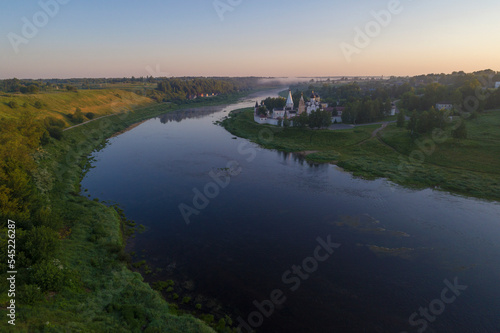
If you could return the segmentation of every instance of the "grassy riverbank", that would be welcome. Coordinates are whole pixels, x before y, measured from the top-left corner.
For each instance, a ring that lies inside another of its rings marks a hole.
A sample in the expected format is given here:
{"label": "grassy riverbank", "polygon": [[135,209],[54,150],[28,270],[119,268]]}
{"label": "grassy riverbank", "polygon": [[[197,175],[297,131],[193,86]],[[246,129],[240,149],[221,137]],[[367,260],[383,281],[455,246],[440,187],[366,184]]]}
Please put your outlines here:
{"label": "grassy riverbank", "polygon": [[[17,269],[16,326],[8,325],[6,319],[0,322],[0,331],[31,332],[140,332],[215,332],[207,324],[178,310],[177,306],[168,304],[160,294],[143,281],[142,276],[129,270],[130,257],[123,249],[130,225],[120,210],[86,198],[80,195],[80,181],[90,164],[88,158],[92,151],[105,145],[106,140],[115,133],[122,131],[139,122],[173,110],[232,103],[249,93],[240,93],[191,104],[178,106],[172,104],[136,103],[130,100],[128,104],[112,111],[119,112],[65,131],[61,140],[50,139],[50,143],[40,148],[35,154],[36,167],[32,174],[37,200],[44,203],[41,211],[55,220],[33,218],[31,224],[44,230],[54,229],[59,241],[50,243],[56,247],[48,252],[52,255],[42,263],[47,263],[42,291],[37,286],[36,274],[30,273],[31,267],[23,267],[26,236],[26,229],[18,229]],[[4,273],[2,277],[0,303],[0,314],[7,319],[8,289]],[[0,243],[7,244],[3,235]],[[45,249],[39,248],[40,253],[45,253]],[[38,116],[42,118],[46,115],[42,112]],[[17,118],[18,114],[12,114],[11,118]]]}
{"label": "grassy riverbank", "polygon": [[[448,139],[441,143],[434,143],[429,150],[419,143],[432,139],[430,136],[412,140],[406,129],[397,128],[395,124],[391,124],[376,134],[373,132],[382,125],[369,125],[341,131],[300,129],[292,128],[284,129],[268,125],[259,125],[253,121],[252,109],[241,112],[235,112],[221,124],[232,134],[246,138],[266,148],[290,152],[303,152],[308,161],[320,163],[334,163],[357,176],[371,179],[382,177],[403,185],[416,188],[436,188],[468,196],[492,200],[500,200],[500,135],[498,131],[500,124],[500,111],[491,111],[483,113],[479,118],[466,121],[469,135],[467,140],[459,140],[451,138],[451,129],[446,129]],[[415,156],[424,157],[417,160]]]}

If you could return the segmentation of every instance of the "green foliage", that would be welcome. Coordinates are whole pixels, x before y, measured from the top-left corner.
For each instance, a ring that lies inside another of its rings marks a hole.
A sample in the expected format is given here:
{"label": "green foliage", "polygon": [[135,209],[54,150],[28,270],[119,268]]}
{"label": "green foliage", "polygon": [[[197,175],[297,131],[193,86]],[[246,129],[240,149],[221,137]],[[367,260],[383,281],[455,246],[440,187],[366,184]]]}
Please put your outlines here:
{"label": "green foliage", "polygon": [[[238,113],[233,117],[224,121],[223,126],[233,134],[246,138],[266,148],[290,152],[316,151],[306,155],[305,160],[318,163],[334,163],[357,176],[369,178],[382,177],[387,178],[397,183],[413,187],[435,187],[471,196],[496,200],[500,199],[500,174],[498,170],[500,163],[500,134],[497,130],[500,125],[500,111],[490,111],[480,114],[476,120],[466,121],[467,131],[467,139],[451,140],[453,127],[435,128],[433,131],[421,134],[419,138],[409,136],[406,129],[398,128],[396,124],[387,126],[376,138],[370,138],[373,132],[380,125],[357,127],[353,130],[333,131],[313,131],[305,129],[292,128],[285,131],[274,126],[260,125],[252,121],[252,111]],[[435,142],[433,154],[426,154],[424,163],[414,164],[409,160],[412,152],[421,150],[422,142]],[[264,127],[273,133],[273,139],[266,141],[258,136]],[[419,114],[415,111],[412,116],[413,121],[408,121],[410,130],[412,122],[415,127]],[[444,138],[444,142],[437,143],[433,138],[435,133]],[[469,156],[476,156],[472,160]]]}
{"label": "green foliage", "polygon": [[34,84],[32,84],[28,86],[28,93],[33,94],[34,94],[38,93],[40,89],[38,85]]}
{"label": "green foliage", "polygon": [[53,126],[49,126],[47,129],[48,132],[50,136],[51,137],[58,140],[61,140],[63,136],[63,130],[61,127]]}
{"label": "green foliage", "polygon": [[467,139],[467,129],[464,121],[462,119],[459,125],[456,129],[452,131],[452,137],[456,139]]}
{"label": "green foliage", "polygon": [[275,98],[267,97],[263,102],[267,109],[268,110],[273,111],[273,109],[282,109],[286,104],[286,99],[281,97]]}
{"label": "green foliage", "polygon": [[[125,263],[119,261],[123,252],[123,240],[120,230],[120,220],[114,209],[79,196],[75,193],[87,156],[111,134],[143,119],[166,112],[170,109],[164,105],[136,111],[125,117],[108,117],[65,132],[61,140],[53,140],[41,150],[40,141],[46,131],[44,127],[62,125],[55,119],[40,122],[29,112],[19,112],[16,119],[0,119],[0,214],[4,222],[7,218],[16,220],[16,244],[19,251],[16,257],[16,263],[21,270],[17,281],[18,300],[22,308],[22,320],[16,323],[16,329],[23,332],[48,331],[91,331],[98,332],[113,331],[186,332],[214,332],[198,320],[190,316],[176,317],[168,310],[174,308],[168,305],[143,281],[141,276],[128,270]],[[6,272],[6,251],[0,251],[2,272]],[[111,312],[102,312],[111,303],[130,306],[110,308]],[[5,237],[0,239],[0,245],[6,249]],[[6,327],[5,322],[0,324],[0,332]],[[7,312],[0,309],[3,315]]]}
{"label": "green foliage", "polygon": [[303,113],[295,117],[293,121],[293,127],[301,128],[302,129],[308,126],[309,121],[309,117],[307,113],[305,112],[303,112]]}
{"label": "green foliage", "polygon": [[182,303],[184,304],[187,304],[191,302],[191,297],[185,297],[182,299]]}
{"label": "green foliage", "polygon": [[410,132],[411,135],[413,136],[416,132],[417,128],[418,116],[417,111],[414,110],[411,115],[410,118],[409,123],[408,121],[407,127]]}
{"label": "green foliage", "polygon": [[216,330],[221,331],[225,329],[226,327],[226,323],[225,319],[223,319],[221,318],[218,322],[216,326]]}
{"label": "green foliage", "polygon": [[33,305],[43,299],[43,294],[40,287],[38,285],[34,284],[23,284],[19,289],[19,301],[23,304],[29,305]]}
{"label": "green foliage", "polygon": [[195,305],[195,307],[197,310],[201,310],[202,308],[202,304],[198,303]]}
{"label": "green foliage", "polygon": [[227,94],[236,92],[241,89],[242,83],[235,79],[225,79],[203,78],[171,78],[167,79],[162,79],[157,85],[157,92],[161,93],[160,95],[152,96],[159,101],[161,100],[166,101],[182,101],[195,96],[201,96],[201,94]]}
{"label": "green foliage", "polygon": [[24,251],[28,259],[29,259],[33,262],[46,261],[50,259],[55,253],[59,246],[58,238],[57,233],[53,230],[45,226],[39,226],[27,231],[23,244]]}
{"label": "green foliage", "polygon": [[154,282],[152,286],[153,288],[154,289],[161,292],[162,291],[165,289],[167,289],[167,293],[168,292],[174,291],[173,290],[172,286],[174,286],[174,282],[172,280],[169,280],[165,281],[158,281]]}
{"label": "green foliage", "polygon": [[402,128],[405,126],[405,116],[403,110],[400,110],[400,111],[397,117],[397,127]]}
{"label": "green foliage", "polygon": [[29,278],[30,284],[36,284],[40,287],[42,291],[60,291],[65,286],[66,282],[66,276],[64,267],[59,260],[55,259],[50,260],[46,260],[39,262],[31,267]]}
{"label": "green foliage", "polygon": [[68,116],[74,123],[78,124],[82,123],[85,119],[81,109],[80,108],[76,108],[75,112],[73,114],[69,114]]}
{"label": "green foliage", "polygon": [[213,315],[209,314],[204,314],[200,316],[200,319],[207,323],[207,324],[211,324],[213,323],[215,319]]}
{"label": "green foliage", "polygon": [[38,109],[42,109],[43,105],[42,102],[38,101],[35,101],[34,106],[34,107]]}
{"label": "green foliage", "polygon": [[12,100],[13,101],[8,102],[8,106],[12,109],[14,109],[18,107],[18,105],[16,101]]}
{"label": "green foliage", "polygon": [[257,110],[257,113],[262,116],[266,116],[267,115],[267,111],[268,111],[266,107],[264,106],[259,106]]}
{"label": "green foliage", "polygon": [[318,128],[325,128],[331,125],[331,116],[330,112],[317,110],[318,111],[312,111],[310,115],[309,114],[308,125],[311,129]]}
{"label": "green foliage", "polygon": [[86,114],[85,112],[85,117],[89,119],[90,120],[94,118],[95,116],[95,114],[91,112],[87,112]]}

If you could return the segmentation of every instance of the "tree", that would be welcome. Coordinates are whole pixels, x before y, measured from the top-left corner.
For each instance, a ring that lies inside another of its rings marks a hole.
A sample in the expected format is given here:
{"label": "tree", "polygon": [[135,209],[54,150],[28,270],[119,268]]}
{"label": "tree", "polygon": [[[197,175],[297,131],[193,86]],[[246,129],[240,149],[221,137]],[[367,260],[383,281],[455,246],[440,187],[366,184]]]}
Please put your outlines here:
{"label": "tree", "polygon": [[81,123],[85,120],[82,112],[80,108],[78,108],[78,106],[73,114],[69,114],[68,117],[76,123],[78,124]]}
{"label": "tree", "polygon": [[468,135],[465,123],[462,119],[461,122],[459,126],[454,130],[452,132],[452,137],[458,139],[466,139]]}
{"label": "tree", "polygon": [[293,127],[301,128],[305,128],[308,125],[309,121],[309,117],[307,113],[305,112],[295,117],[293,121]]}
{"label": "tree", "polygon": [[318,128],[322,128],[327,127],[331,125],[331,113],[327,111],[322,111],[318,110],[316,111],[312,111],[309,117],[309,126],[311,129]]}
{"label": "tree", "polygon": [[405,124],[405,116],[403,110],[400,110],[400,111],[397,118],[397,127],[403,128]]}
{"label": "tree", "polygon": [[267,114],[267,108],[265,106],[262,106],[258,107],[257,113],[262,116],[266,116]]}
{"label": "tree", "polygon": [[415,134],[417,126],[418,116],[417,112],[414,110],[411,115],[410,120],[407,126],[407,127],[410,132],[411,136],[412,136]]}
{"label": "tree", "polygon": [[283,127],[286,128],[290,127],[290,121],[287,116],[285,112],[285,115],[283,121]]}
{"label": "tree", "polygon": [[38,93],[39,91],[39,87],[37,85],[33,84],[29,86],[28,87],[28,92],[32,94]]}

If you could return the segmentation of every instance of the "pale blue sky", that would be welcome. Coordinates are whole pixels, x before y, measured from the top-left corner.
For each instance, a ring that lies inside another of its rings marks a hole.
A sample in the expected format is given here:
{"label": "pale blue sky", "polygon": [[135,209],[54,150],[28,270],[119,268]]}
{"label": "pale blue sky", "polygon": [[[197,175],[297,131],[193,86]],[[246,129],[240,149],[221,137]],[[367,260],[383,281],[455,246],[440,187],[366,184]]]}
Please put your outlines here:
{"label": "pale blue sky", "polygon": [[[224,21],[220,20],[212,0],[163,1],[157,0],[71,0],[60,6],[59,11],[34,37],[26,38],[27,43],[18,45],[19,53],[15,52],[8,37],[10,32],[22,36],[23,16],[32,22],[34,16],[42,10],[39,1],[2,0],[0,7],[0,78],[102,77],[146,76],[159,69],[158,75],[181,76],[302,76],[357,75],[413,75],[434,72],[471,71],[489,68],[500,71],[500,25],[497,17],[500,12],[500,2],[492,0],[474,2],[455,0],[432,1],[428,0],[400,0],[401,13],[393,16],[389,23],[370,39],[370,45],[361,47],[347,59],[341,48],[343,42],[354,46],[355,28],[363,29],[373,19],[371,11],[387,10],[390,0],[364,0],[352,2],[317,0],[304,1],[284,0],[243,0],[230,11],[224,12]],[[45,3],[58,0],[41,0]]]}

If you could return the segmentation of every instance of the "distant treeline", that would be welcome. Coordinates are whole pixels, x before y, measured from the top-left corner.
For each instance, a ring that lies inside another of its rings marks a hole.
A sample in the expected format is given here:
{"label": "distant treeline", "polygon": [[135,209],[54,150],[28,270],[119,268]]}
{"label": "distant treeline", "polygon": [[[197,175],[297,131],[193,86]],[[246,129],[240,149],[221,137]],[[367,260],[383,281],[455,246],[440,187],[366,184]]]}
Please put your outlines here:
{"label": "distant treeline", "polygon": [[[132,78],[92,78],[70,79],[41,79],[37,80],[25,79],[20,80],[16,78],[10,79],[0,80],[0,91],[7,93],[36,93],[40,91],[47,91],[65,89],[69,86],[79,89],[100,89],[112,87],[114,85],[131,85],[135,87],[146,86],[157,84],[157,90],[169,94],[173,98],[178,98],[177,94],[182,90],[187,94],[216,93],[224,93],[239,90],[246,90],[254,87],[261,82],[261,78],[253,77],[230,78],[222,77],[213,77],[209,78],[199,77],[163,78],[155,78],[149,77]],[[268,84],[273,84],[272,80],[268,80]]]}
{"label": "distant treeline", "polygon": [[365,80],[348,82],[322,81],[292,86],[294,102],[297,104],[302,91],[305,99],[314,91],[320,95],[322,102],[328,103],[332,106],[340,106],[346,108],[343,114],[343,121],[350,123],[364,123],[373,121],[385,116],[390,109],[388,100],[399,101],[399,107],[404,110],[421,112],[428,111],[438,103],[444,102],[452,104],[458,109],[473,109],[479,112],[486,109],[500,108],[500,89],[493,90],[496,82],[500,82],[500,73],[490,70],[485,70],[472,73],[456,72],[449,74],[433,74],[410,77],[392,77],[387,80]]}
{"label": "distant treeline", "polygon": [[165,79],[157,83],[157,90],[163,93],[166,100],[179,100],[190,99],[204,95],[209,94],[210,96],[214,95],[233,93],[238,91],[247,89],[251,86],[250,82],[245,82],[241,79],[226,79],[204,78],[193,78],[191,79],[173,78]]}

